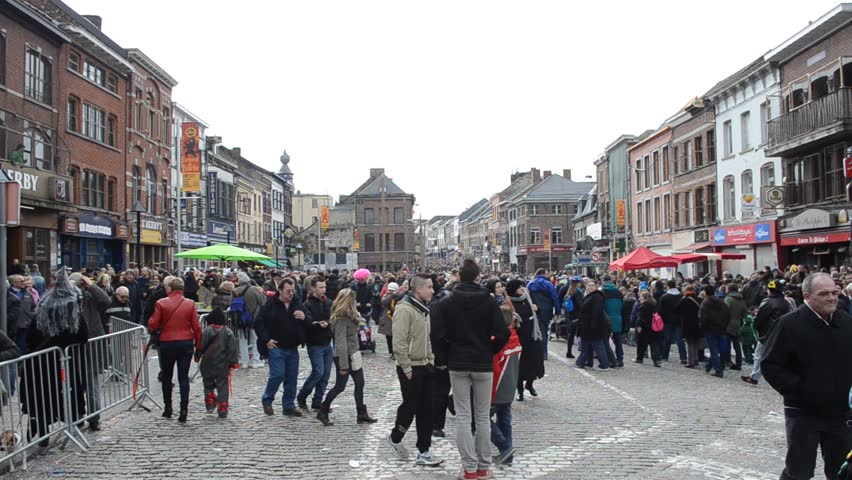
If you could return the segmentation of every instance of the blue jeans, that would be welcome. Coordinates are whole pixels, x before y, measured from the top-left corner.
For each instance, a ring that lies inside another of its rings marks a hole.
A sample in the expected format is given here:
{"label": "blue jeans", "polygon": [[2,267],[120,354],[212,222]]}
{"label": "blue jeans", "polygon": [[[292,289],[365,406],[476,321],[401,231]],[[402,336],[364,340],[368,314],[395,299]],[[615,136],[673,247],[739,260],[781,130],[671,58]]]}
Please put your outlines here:
{"label": "blue jeans", "polygon": [[713,368],[717,374],[722,375],[723,373],[723,368],[720,357],[722,348],[722,343],[726,337],[724,335],[712,334],[708,334],[705,336],[710,352],[710,360],[706,365],[705,369],[708,373]]}
{"label": "blue jeans", "polygon": [[662,338],[661,358],[667,360],[669,359],[671,345],[675,343],[677,344],[678,352],[680,359],[682,362],[687,360],[687,355],[682,327],[681,325],[676,326],[669,324],[665,326]]}
{"label": "blue jeans", "polygon": [[544,320],[539,317],[539,325],[542,337],[542,346],[543,358],[545,361],[548,360],[548,341],[550,333],[550,326],[551,320]]}
{"label": "blue jeans", "polygon": [[491,419],[491,441],[498,449],[502,454],[513,447],[512,438],[512,420],[511,403],[508,404],[496,404],[491,407],[492,416],[496,416],[496,421]]}
{"label": "blue jeans", "polygon": [[598,355],[599,365],[601,369],[608,369],[610,366],[606,347],[603,340],[589,341],[583,338],[582,345],[582,350],[580,355],[576,361],[576,366],[585,368],[586,364],[593,358],[593,351]]}
{"label": "blue jeans", "polygon": [[308,346],[307,350],[312,369],[310,374],[304,383],[298,395],[299,400],[306,400],[313,390],[312,408],[317,409],[321,406],[326,390],[332,369],[333,365],[333,350],[331,344],[318,346]]}
{"label": "blue jeans", "polygon": [[624,356],[623,346],[622,341],[622,332],[613,332],[612,336],[615,347],[616,358],[619,364],[623,364]]}
{"label": "blue jeans", "polygon": [[297,380],[299,365],[299,355],[296,348],[274,348],[269,351],[268,357],[269,371],[270,371],[267,385],[262,398],[263,405],[271,405],[280,386],[284,382],[284,391],[282,399],[282,403],[284,410],[290,410],[295,408],[295,398],[297,386]]}

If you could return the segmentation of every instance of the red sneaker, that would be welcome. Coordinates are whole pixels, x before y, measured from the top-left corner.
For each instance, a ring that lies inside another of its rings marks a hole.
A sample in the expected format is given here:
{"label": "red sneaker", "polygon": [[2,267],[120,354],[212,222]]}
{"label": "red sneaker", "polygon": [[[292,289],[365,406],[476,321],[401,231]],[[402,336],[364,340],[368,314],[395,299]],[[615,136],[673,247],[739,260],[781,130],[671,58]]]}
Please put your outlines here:
{"label": "red sneaker", "polygon": [[494,478],[493,471],[490,469],[480,469],[482,470],[477,470],[476,474],[476,478],[479,480],[490,480]]}

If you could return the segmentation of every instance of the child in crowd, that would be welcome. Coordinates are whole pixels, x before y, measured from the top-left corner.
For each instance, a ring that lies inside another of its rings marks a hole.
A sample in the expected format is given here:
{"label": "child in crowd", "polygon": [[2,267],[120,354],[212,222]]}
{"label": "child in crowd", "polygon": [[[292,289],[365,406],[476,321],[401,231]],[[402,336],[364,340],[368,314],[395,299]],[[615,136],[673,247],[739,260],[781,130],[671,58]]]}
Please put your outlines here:
{"label": "child in crowd", "polygon": [[227,318],[224,312],[217,306],[207,317],[206,321],[207,325],[203,330],[201,342],[201,349],[195,355],[196,362],[200,362],[199,368],[202,376],[205,393],[205,403],[207,412],[211,413],[218,408],[218,418],[226,418],[228,413],[229,387],[229,370],[239,368],[239,350],[236,337],[227,325]]}
{"label": "child in crowd", "polygon": [[493,379],[491,415],[497,419],[491,421],[491,442],[498,447],[499,454],[493,458],[494,465],[511,465],[515,451],[512,439],[512,419],[511,408],[515,389],[518,380],[520,364],[520,357],[522,348],[516,331],[517,321],[517,315],[510,306],[501,308],[506,323],[510,330],[510,338],[504,348],[493,357]]}

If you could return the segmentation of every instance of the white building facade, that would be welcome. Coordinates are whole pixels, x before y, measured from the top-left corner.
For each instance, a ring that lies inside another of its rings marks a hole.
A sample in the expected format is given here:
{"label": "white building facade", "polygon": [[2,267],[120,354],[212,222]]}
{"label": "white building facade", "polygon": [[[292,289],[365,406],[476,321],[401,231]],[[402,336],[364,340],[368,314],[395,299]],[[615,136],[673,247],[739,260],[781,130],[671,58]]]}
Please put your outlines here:
{"label": "white building facade", "polygon": [[717,208],[719,225],[711,228],[709,234],[710,243],[717,252],[743,254],[747,259],[723,261],[722,270],[745,276],[766,266],[773,268],[778,267],[777,234],[776,220],[783,210],[761,208],[761,196],[766,187],[782,186],[781,159],[765,156],[765,149],[768,139],[767,121],[780,115],[780,72],[761,58],[716,85],[705,97],[715,106],[715,121],[717,164]]}

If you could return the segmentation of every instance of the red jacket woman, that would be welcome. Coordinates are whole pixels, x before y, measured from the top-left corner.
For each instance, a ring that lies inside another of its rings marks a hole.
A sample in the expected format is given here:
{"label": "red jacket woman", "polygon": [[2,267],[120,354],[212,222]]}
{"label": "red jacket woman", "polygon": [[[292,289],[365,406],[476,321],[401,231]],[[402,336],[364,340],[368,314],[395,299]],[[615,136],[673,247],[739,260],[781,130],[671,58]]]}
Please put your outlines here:
{"label": "red jacket woman", "polygon": [[160,332],[159,356],[162,375],[162,385],[164,405],[163,417],[172,418],[172,394],[174,369],[176,364],[180,394],[180,412],[178,421],[182,423],[186,422],[189,397],[189,370],[195,349],[200,349],[202,331],[194,302],[183,297],[184,282],[180,277],[174,277],[164,286],[167,290],[167,297],[157,301],[148,326],[149,332]]}

